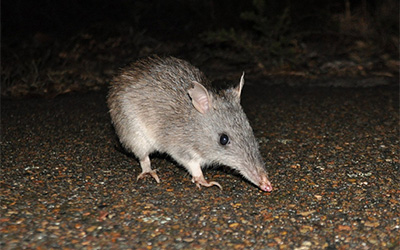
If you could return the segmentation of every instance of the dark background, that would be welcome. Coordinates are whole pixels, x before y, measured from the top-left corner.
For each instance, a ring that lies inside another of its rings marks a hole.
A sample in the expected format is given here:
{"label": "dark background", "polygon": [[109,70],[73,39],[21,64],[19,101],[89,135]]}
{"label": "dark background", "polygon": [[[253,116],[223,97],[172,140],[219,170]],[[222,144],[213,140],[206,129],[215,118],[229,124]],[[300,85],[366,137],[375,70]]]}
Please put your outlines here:
{"label": "dark background", "polygon": [[261,0],[249,1],[232,1],[224,0],[192,1],[176,0],[140,1],[126,0],[108,1],[88,0],[84,1],[18,0],[5,0],[1,2],[2,46],[2,96],[56,95],[68,92],[98,89],[105,86],[118,68],[135,59],[150,54],[174,55],[188,60],[200,67],[214,78],[221,78],[217,72],[221,72],[228,77],[231,72],[244,70],[251,71],[255,77],[271,77],[274,81],[276,72],[287,77],[304,75],[320,78],[342,77],[361,78],[378,75],[392,82],[398,78],[399,4],[396,0],[368,0],[319,1],[315,0],[299,1],[290,0],[282,1]]}
{"label": "dark background", "polygon": [[[77,0],[65,1],[37,0],[39,1],[19,0],[12,1],[6,0],[2,2],[2,29],[6,37],[18,35],[32,35],[38,32],[55,34],[61,37],[71,35],[95,23],[119,24],[125,22],[137,28],[146,30],[153,35],[171,39],[176,37],[191,38],[198,33],[212,29],[236,27],[246,28],[246,23],[240,20],[240,14],[253,9],[253,1],[239,1],[217,0],[202,1],[166,0],[150,1],[118,0],[114,1],[100,0],[91,0],[81,1]],[[316,0],[296,1],[285,0],[287,1],[264,1],[266,6],[264,15],[268,18],[273,18],[281,14],[285,8],[290,8],[291,31],[333,31],[338,24],[333,22],[332,16],[345,13],[346,1],[320,1]],[[398,32],[398,19],[390,14],[398,14],[396,1],[390,0],[380,1],[354,0],[348,2],[354,15],[361,19],[369,19],[375,23],[376,32],[389,35]],[[383,13],[386,5],[389,9],[390,13]]]}

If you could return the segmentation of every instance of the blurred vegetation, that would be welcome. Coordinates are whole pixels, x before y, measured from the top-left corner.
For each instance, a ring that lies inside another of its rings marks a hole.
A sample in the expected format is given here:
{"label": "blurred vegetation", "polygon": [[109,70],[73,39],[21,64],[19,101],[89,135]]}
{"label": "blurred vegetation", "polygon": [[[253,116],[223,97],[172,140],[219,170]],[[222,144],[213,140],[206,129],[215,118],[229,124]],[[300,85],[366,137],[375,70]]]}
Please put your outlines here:
{"label": "blurred vegetation", "polygon": [[[304,42],[317,39],[328,46],[339,42],[347,40],[363,41],[376,46],[380,53],[393,53],[394,57],[398,57],[399,33],[398,18],[399,4],[396,0],[378,1],[355,1],[345,0],[339,4],[335,1],[324,1],[323,5],[317,1],[287,1],[276,5],[276,1],[268,0],[252,0],[252,10],[241,12],[240,17],[243,22],[242,26],[235,28],[227,28],[203,32],[201,37],[207,44],[220,46],[215,50],[235,50],[242,54],[244,60],[252,60],[262,69],[272,66],[281,66],[287,63],[294,65],[301,63]],[[217,53],[221,56],[226,53]],[[228,56],[232,59],[232,55]]]}
{"label": "blurred vegetation", "polygon": [[247,55],[254,59],[259,67],[265,68],[265,63],[268,62],[275,64],[282,64],[284,60],[291,60],[295,53],[295,49],[296,45],[293,40],[294,33],[291,30],[291,19],[289,15],[289,7],[286,7],[281,14],[270,17],[266,14],[267,4],[265,0],[254,0],[253,3],[255,11],[246,11],[241,13],[240,18],[251,23],[250,29],[244,30],[239,30],[232,28],[206,32],[201,36],[208,44],[219,43],[234,47],[246,52]]}
{"label": "blurred vegetation", "polygon": [[399,44],[399,0],[328,0],[324,1],[312,0],[297,1],[293,0],[255,0],[251,1],[235,0],[115,0],[77,0],[63,1],[41,0],[2,0],[1,5],[2,10],[1,23],[1,96],[25,96],[31,94],[43,96],[52,96],[73,91],[94,90],[104,87],[118,68],[131,60],[153,53],[174,55],[191,61],[197,65],[204,65],[204,71],[226,73],[229,64],[236,72],[239,65],[269,75],[271,71],[282,72],[296,70],[316,75],[329,73],[333,76],[338,72],[344,76],[363,76],[381,69],[379,74],[391,77],[398,72]]}

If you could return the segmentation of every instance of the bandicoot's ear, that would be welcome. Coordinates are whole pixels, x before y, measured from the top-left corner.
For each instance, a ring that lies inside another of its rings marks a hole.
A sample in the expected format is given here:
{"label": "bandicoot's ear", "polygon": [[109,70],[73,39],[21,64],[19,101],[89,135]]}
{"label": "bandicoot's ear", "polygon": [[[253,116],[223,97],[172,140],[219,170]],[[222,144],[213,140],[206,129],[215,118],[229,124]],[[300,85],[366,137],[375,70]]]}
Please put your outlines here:
{"label": "bandicoot's ear", "polygon": [[233,92],[238,99],[240,100],[241,93],[244,83],[244,77],[245,73],[244,71],[241,77],[239,85],[233,89]]}
{"label": "bandicoot's ear", "polygon": [[203,114],[205,114],[211,107],[211,100],[207,90],[203,85],[195,81],[191,82],[193,83],[194,87],[188,90],[188,93],[192,100],[192,103],[196,110]]}

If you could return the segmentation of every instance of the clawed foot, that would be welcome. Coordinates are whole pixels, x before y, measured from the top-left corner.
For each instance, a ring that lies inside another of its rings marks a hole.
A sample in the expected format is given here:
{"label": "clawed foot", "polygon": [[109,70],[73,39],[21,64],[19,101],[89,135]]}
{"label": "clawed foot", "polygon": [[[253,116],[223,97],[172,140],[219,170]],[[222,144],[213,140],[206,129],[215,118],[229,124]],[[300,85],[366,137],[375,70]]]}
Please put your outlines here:
{"label": "clawed foot", "polygon": [[157,175],[155,170],[153,170],[146,172],[142,172],[142,173],[138,175],[137,180],[141,179],[145,177],[147,176],[145,175],[149,175],[155,179],[157,183],[160,183],[160,179],[159,179],[158,175]]}
{"label": "clawed foot", "polygon": [[214,186],[214,185],[219,187],[222,191],[222,189],[221,185],[217,182],[213,181],[209,182],[206,181],[203,176],[192,177],[192,182],[196,184],[196,185],[200,190],[201,186],[209,187]]}

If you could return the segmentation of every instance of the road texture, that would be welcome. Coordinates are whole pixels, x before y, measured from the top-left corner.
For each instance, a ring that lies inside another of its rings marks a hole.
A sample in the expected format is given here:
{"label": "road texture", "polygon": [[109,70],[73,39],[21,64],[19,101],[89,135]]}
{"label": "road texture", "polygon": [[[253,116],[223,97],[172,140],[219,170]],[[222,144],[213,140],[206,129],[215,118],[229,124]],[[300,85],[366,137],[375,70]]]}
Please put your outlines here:
{"label": "road texture", "polygon": [[117,143],[105,104],[105,92],[66,95],[51,99],[1,100],[0,239],[0,249],[400,249],[400,231],[399,93],[397,85],[368,88],[298,88],[262,86],[250,82],[244,89],[242,102],[259,142],[274,189],[272,193],[263,192],[228,169],[215,167],[205,170],[206,179],[219,182],[223,188],[222,192],[216,187],[197,189],[186,170],[164,155],[153,155],[152,163],[162,181],[158,184],[151,178],[135,181],[141,170],[135,158],[122,152]]}

